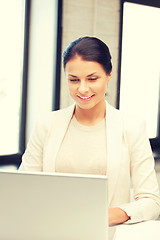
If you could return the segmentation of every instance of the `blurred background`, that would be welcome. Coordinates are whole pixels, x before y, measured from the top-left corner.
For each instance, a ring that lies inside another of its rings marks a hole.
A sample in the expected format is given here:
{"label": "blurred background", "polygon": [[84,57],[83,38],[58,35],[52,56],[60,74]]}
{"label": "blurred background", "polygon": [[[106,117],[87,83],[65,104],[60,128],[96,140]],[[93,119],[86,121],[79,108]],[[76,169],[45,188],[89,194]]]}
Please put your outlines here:
{"label": "blurred background", "polygon": [[160,0],[111,0],[29,0],[0,0],[0,27],[1,31],[0,44],[0,167],[4,167],[8,169],[17,168],[21,162],[21,157],[25,149],[37,119],[51,111],[69,106],[73,102],[69,95],[62,64],[62,53],[69,43],[80,37],[87,36],[94,36],[99,38],[107,44],[110,50],[112,56],[113,70],[113,76],[108,86],[107,93],[107,101],[115,107],[139,116],[146,120],[147,131],[151,144],[155,160],[157,176],[160,184],[160,72]]}

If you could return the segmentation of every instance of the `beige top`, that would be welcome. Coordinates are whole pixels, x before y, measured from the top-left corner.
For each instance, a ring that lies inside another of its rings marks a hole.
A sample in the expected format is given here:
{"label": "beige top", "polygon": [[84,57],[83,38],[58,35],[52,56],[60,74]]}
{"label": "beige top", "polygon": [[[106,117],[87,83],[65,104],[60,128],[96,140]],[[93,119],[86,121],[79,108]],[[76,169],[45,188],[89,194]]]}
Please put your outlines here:
{"label": "beige top", "polygon": [[73,116],[66,133],[56,159],[56,172],[70,173],[91,174],[96,174],[105,175],[106,173],[107,154],[106,153],[106,132],[105,119],[95,125],[91,126],[86,126],[81,124],[77,121],[75,116]]}

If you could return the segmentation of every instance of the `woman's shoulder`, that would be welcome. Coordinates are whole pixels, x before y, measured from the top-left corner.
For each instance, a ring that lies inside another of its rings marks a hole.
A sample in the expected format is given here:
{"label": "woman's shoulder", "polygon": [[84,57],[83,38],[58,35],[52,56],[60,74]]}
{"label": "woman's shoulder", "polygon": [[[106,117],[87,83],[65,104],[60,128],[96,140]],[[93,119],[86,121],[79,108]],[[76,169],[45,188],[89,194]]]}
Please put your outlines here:
{"label": "woman's shoulder", "polygon": [[114,107],[110,105],[109,106],[110,110],[114,116],[114,117],[118,119],[119,118],[121,120],[123,128],[129,133],[130,132],[135,132],[133,131],[137,132],[137,130],[145,127],[146,123],[146,121],[141,117],[135,114],[130,113],[119,109],[117,109]]}
{"label": "woman's shoulder", "polygon": [[140,117],[136,115],[128,113],[123,112],[122,115],[123,115],[124,129],[124,135],[127,137],[128,141],[129,142],[135,145],[142,139],[148,139],[148,136],[146,126],[146,121]]}
{"label": "woman's shoulder", "polygon": [[75,108],[75,104],[73,104],[69,106],[68,107],[57,110],[51,112],[51,116],[56,117],[63,116],[61,115],[66,115],[67,114],[68,115],[73,114],[74,108]]}
{"label": "woman's shoulder", "polygon": [[132,132],[134,133],[135,131],[135,133],[143,129],[143,131],[146,127],[146,120],[145,120],[140,116],[130,113],[124,112],[120,110],[122,113],[123,121],[125,130],[129,133]]}
{"label": "woman's shoulder", "polygon": [[74,110],[74,106],[76,105],[72,104],[74,105],[71,105],[63,109],[56,110],[48,113],[46,114],[42,117],[37,120],[37,124],[44,128],[50,128],[51,125],[55,124],[59,124],[65,121],[70,119],[72,116]]}

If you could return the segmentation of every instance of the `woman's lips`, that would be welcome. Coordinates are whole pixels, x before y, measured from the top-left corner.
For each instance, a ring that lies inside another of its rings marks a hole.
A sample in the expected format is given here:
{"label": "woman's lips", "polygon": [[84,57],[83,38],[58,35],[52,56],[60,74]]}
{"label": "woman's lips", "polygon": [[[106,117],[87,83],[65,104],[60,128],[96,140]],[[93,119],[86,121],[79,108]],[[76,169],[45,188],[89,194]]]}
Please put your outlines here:
{"label": "woman's lips", "polygon": [[95,95],[88,96],[82,97],[84,96],[77,95],[80,100],[84,101],[88,101]]}

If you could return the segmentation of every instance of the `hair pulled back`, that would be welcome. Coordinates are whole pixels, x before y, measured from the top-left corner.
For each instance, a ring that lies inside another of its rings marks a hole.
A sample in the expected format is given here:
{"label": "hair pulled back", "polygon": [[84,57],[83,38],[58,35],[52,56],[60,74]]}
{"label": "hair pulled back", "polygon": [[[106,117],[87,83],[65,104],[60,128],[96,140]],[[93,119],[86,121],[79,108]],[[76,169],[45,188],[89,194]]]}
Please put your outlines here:
{"label": "hair pulled back", "polygon": [[94,37],[84,37],[76,40],[71,43],[70,44],[65,50],[63,54],[63,64],[64,70],[68,61],[72,59],[77,55],[81,56],[83,60],[96,62],[100,64],[101,64],[107,75],[108,75],[111,73],[112,69],[111,57],[109,49],[107,45],[99,39]]}

